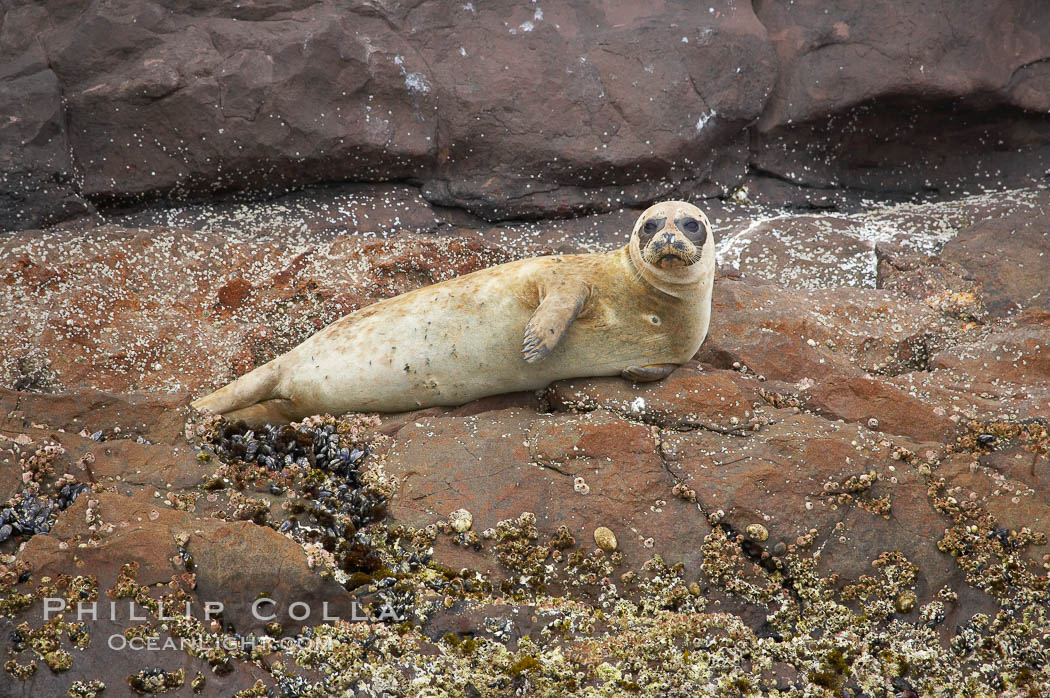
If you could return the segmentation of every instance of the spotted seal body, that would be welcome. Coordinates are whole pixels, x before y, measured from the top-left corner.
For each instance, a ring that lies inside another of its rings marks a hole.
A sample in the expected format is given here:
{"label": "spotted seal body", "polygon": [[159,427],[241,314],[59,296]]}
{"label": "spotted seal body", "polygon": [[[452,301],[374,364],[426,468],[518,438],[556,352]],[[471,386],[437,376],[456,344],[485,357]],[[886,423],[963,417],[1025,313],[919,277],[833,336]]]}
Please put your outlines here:
{"label": "spotted seal body", "polygon": [[249,421],[289,421],[320,413],[397,412],[439,405],[459,405],[487,395],[542,388],[557,379],[619,375],[634,381],[658,380],[695,355],[707,333],[715,267],[714,243],[705,214],[686,202],[663,202],[647,209],[637,221],[628,245],[610,253],[538,257],[492,267],[379,302],[341,318],[285,354],[193,403],[194,407]]}

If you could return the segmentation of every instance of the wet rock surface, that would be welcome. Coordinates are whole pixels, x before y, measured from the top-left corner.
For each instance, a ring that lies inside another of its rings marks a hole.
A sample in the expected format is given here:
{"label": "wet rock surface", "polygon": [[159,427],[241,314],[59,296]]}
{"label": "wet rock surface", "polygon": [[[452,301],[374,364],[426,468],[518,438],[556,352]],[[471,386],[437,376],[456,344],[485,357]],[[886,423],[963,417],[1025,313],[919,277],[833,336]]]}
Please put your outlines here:
{"label": "wet rock surface", "polygon": [[885,0],[828,8],[819,2],[747,3],[718,0],[699,8],[674,4],[627,6],[583,0],[553,4],[507,2],[382,4],[328,0],[224,6],[135,1],[109,4],[52,1],[8,3],[0,17],[0,112],[9,115],[0,155],[0,228],[34,227],[116,204],[209,197],[219,192],[273,192],[317,183],[409,181],[427,201],[493,220],[546,217],[640,205],[673,194],[703,197],[749,196],[754,200],[828,207],[867,196],[958,195],[982,186],[1019,186],[1042,178],[1050,163],[1047,91],[1050,30],[1033,2],[925,2],[903,7]]}
{"label": "wet rock surface", "polygon": [[1050,311],[1050,296],[1046,282],[1050,272],[1050,253],[1047,249],[1049,219],[1045,209],[1037,212],[1016,213],[974,223],[945,245],[941,258],[960,265],[974,281],[981,284],[983,298],[990,312],[1002,316],[1027,308]]}
{"label": "wet rock surface", "polygon": [[[946,686],[971,685],[975,695],[1046,692],[1050,596],[1047,491],[1050,470],[1048,316],[1036,281],[1050,244],[1039,224],[1048,203],[1044,190],[1017,191],[922,206],[882,207],[830,218],[829,228],[852,242],[827,246],[836,275],[806,267],[809,252],[790,245],[824,224],[820,216],[731,207],[714,212],[724,265],[716,282],[711,332],[696,359],[657,383],[638,385],[612,378],[564,380],[545,389],[399,415],[311,418],[296,426],[254,430],[191,413],[192,397],[271,358],[345,312],[411,288],[544,250],[600,250],[621,244],[634,211],[579,219],[560,232],[549,222],[506,229],[443,213],[404,189],[335,191],[327,201],[298,198],[264,209],[207,206],[129,213],[119,221],[8,234],[1,240],[0,299],[8,334],[0,406],[0,518],[0,588],[1,686],[44,695],[84,695],[100,682],[108,693],[306,696],[463,692],[476,695],[652,694],[935,694]],[[99,618],[45,615],[46,599],[98,601]],[[992,250],[996,266],[1021,270],[1001,278],[981,269]],[[370,228],[348,233],[346,210]],[[153,649],[111,648],[153,637]],[[208,602],[223,602],[222,616],[205,617]],[[779,251],[751,265],[764,243]]]}

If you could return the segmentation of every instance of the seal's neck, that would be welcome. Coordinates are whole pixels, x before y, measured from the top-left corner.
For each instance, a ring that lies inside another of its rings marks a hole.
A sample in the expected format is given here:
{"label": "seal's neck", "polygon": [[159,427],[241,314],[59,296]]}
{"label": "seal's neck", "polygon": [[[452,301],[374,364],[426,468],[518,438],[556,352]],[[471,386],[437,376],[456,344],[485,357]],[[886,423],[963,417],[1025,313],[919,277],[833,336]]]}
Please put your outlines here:
{"label": "seal's neck", "polygon": [[710,263],[702,261],[692,265],[667,269],[663,269],[647,263],[642,257],[637,238],[633,235],[626,248],[627,252],[627,260],[634,272],[641,276],[647,283],[663,293],[679,298],[684,298],[696,295],[705,284],[705,277],[710,276]]}

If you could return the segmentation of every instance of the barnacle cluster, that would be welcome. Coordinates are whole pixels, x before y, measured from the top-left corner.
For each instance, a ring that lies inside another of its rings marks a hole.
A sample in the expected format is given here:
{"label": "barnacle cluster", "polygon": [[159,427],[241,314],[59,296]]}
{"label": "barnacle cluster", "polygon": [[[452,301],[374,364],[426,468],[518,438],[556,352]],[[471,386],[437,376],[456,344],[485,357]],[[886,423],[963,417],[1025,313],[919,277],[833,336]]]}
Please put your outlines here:
{"label": "barnacle cluster", "polygon": [[65,449],[57,443],[46,441],[32,453],[20,459],[24,487],[0,508],[0,544],[15,535],[24,538],[34,535],[49,533],[58,512],[71,506],[82,493],[90,489],[87,484],[76,481],[72,475],[64,475],[55,479],[54,461],[65,453]]}
{"label": "barnacle cluster", "polygon": [[126,679],[132,690],[140,694],[157,694],[181,688],[185,682],[185,671],[181,669],[169,672],[159,668],[146,668],[141,671],[128,675]]}
{"label": "barnacle cluster", "polygon": [[1050,457],[1050,431],[1046,419],[1036,418],[1018,421],[998,420],[985,421],[971,420],[966,425],[966,432],[956,440],[951,449],[958,452],[968,452],[977,457],[993,450],[1014,444],[1034,455],[1033,464],[1039,456]]}
{"label": "barnacle cluster", "polygon": [[[68,600],[132,599],[152,617],[124,631],[127,638],[154,634],[234,640],[233,646],[186,650],[208,664],[199,675],[145,668],[127,677],[138,693],[163,692],[187,684],[197,693],[208,691],[207,676],[232,673],[237,663],[249,662],[269,673],[238,695],[315,696],[385,692],[389,695],[688,695],[797,696],[814,695],[930,696],[1043,695],[1050,686],[1050,581],[1025,555],[1044,538],[1027,528],[1005,529],[976,502],[955,500],[934,468],[916,469],[925,477],[930,502],[949,524],[937,546],[956,564],[960,581],[988,594],[991,611],[961,618],[958,585],[930,593],[915,562],[896,550],[881,553],[867,573],[845,580],[823,568],[821,540],[834,531],[811,529],[768,548],[774,523],[734,519],[718,509],[707,516],[712,528],[695,542],[698,567],[652,554],[648,561],[625,565],[629,533],[616,542],[603,530],[545,532],[534,514],[526,512],[475,533],[475,514],[460,509],[420,530],[385,519],[387,488],[376,487],[372,466],[383,461],[370,436],[329,417],[286,427],[253,428],[214,421],[203,444],[215,471],[209,485],[224,515],[277,529],[302,545],[318,573],[332,575],[359,599],[395,608],[397,619],[357,623],[341,620],[298,628],[271,622],[257,635],[241,634],[228,622],[159,618],[160,606],[200,608],[194,589],[195,564],[186,533],[176,533],[174,562],[184,568],[165,585],[140,584],[137,564],[125,564],[112,587],[101,591],[91,576],[34,579],[35,590],[16,589],[14,567],[0,590],[0,611],[14,615],[52,595]],[[62,672],[91,639],[90,624],[52,620],[39,627],[18,625],[18,643],[5,665],[10,679],[27,679],[39,671]],[[977,424],[956,450],[989,451],[979,436],[992,433],[998,443],[1041,444],[1040,423],[1017,427]],[[868,502],[881,477],[870,469],[830,481],[821,496]],[[451,547],[460,561],[453,570],[434,559],[434,547]],[[82,680],[69,695],[90,695],[99,686]],[[479,559],[499,563],[496,571],[460,566]],[[277,639],[295,639],[293,647],[274,644]],[[679,498],[696,494],[679,485]]]}
{"label": "barnacle cluster", "polygon": [[70,698],[98,698],[106,688],[104,682],[97,680],[84,681],[78,680],[74,681],[67,693]]}

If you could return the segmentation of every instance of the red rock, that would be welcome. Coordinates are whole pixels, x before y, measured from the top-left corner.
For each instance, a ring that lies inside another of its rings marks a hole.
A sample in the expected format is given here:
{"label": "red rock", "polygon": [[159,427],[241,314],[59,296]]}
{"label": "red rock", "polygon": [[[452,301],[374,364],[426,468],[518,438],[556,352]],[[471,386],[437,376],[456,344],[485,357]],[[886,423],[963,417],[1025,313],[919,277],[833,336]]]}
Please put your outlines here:
{"label": "red rock", "polygon": [[902,293],[911,298],[922,301],[931,308],[964,321],[982,323],[989,317],[980,293],[980,285],[973,281],[962,267],[935,257],[931,258],[920,255],[910,255],[891,245],[880,245],[875,248],[878,259],[878,274],[877,287]]}
{"label": "red rock", "polygon": [[1006,316],[1025,308],[1050,311],[1050,295],[1047,291],[1047,280],[1050,276],[1050,218],[1044,211],[1050,196],[1044,191],[1039,193],[1031,208],[1021,208],[1002,217],[993,217],[982,220],[963,230],[943,247],[941,257],[962,267],[982,286],[981,293],[985,304],[993,315]]}
{"label": "red rock", "polygon": [[[5,385],[48,391],[98,389],[114,392],[180,390],[197,395],[294,347],[308,336],[347,313],[374,301],[511,259],[509,252],[472,236],[440,237],[407,234],[381,240],[345,233],[326,240],[311,240],[290,224],[269,238],[169,229],[128,229],[112,226],[97,228],[88,237],[73,228],[52,232],[44,239],[39,234],[23,233],[3,241],[0,256],[26,257],[63,280],[38,289],[33,277],[14,274],[11,286],[0,286],[0,314],[8,323],[8,353],[0,364],[0,377]],[[235,305],[237,310],[217,308],[217,300]],[[179,264],[170,264],[171,255],[179,255]]]}
{"label": "red rock", "polygon": [[561,411],[571,410],[587,411],[598,409],[607,410],[627,418],[664,426],[700,422],[727,425],[732,418],[743,424],[750,413],[750,402],[758,398],[754,386],[730,371],[704,370],[692,364],[687,364],[663,380],[648,384],[634,384],[621,378],[597,378],[560,381],[552,384],[549,395],[552,407]]}
{"label": "red rock", "polygon": [[235,277],[218,289],[217,294],[219,303],[232,310],[238,309],[252,291],[252,287],[250,283],[239,277]]}
{"label": "red rock", "polygon": [[[60,515],[49,536],[32,536],[21,556],[37,576],[88,570],[98,578],[101,590],[112,586],[123,564],[138,562],[137,583],[148,585],[166,582],[187,572],[178,554],[177,534],[187,536],[186,548],[194,562],[196,608],[201,609],[204,601],[224,602],[224,619],[242,633],[263,633],[266,622],[255,617],[250,606],[262,591],[275,601],[277,620],[287,626],[322,623],[322,602],[328,602],[331,615],[349,617],[351,596],[331,578],[326,579],[313,570],[301,545],[270,528],[245,521],[235,522],[197,518],[186,512],[173,510],[158,499],[142,494],[131,497],[103,492],[80,497],[75,504]],[[93,536],[84,521],[89,499],[97,499],[101,524],[113,524],[112,531],[94,535],[95,542],[79,548]],[[297,623],[288,616],[289,605],[299,600],[311,608],[312,619]]]}
{"label": "red rock", "polygon": [[[931,361],[931,367],[961,373],[993,383],[1011,383],[1021,385],[1050,379],[1050,322],[1043,315],[1036,324],[1019,323],[1011,327],[1005,327],[984,336],[978,341],[959,344],[935,355]],[[1023,319],[1036,320],[1036,315],[1030,311]]]}
{"label": "red rock", "polygon": [[912,345],[930,335],[938,336],[958,332],[958,322],[944,318],[928,307],[885,291],[845,288],[810,290],[785,289],[776,285],[744,279],[720,278],[715,282],[711,329],[698,354],[700,360],[720,368],[746,367],[748,371],[775,380],[796,383],[805,379],[815,380],[830,373],[846,376],[860,375],[864,371],[900,371],[915,368],[911,359]]}
{"label": "red rock", "polygon": [[[651,427],[625,421],[600,410],[582,415],[540,416],[518,408],[462,418],[428,417],[400,428],[385,460],[386,471],[403,479],[402,488],[391,503],[391,514],[396,520],[419,527],[447,518],[451,512],[464,507],[473,514],[473,530],[480,532],[526,511],[536,514],[536,525],[547,538],[564,524],[582,549],[594,550],[593,531],[599,526],[611,527],[628,564],[640,564],[657,552],[667,560],[698,564],[699,544],[710,528],[694,507],[670,495],[674,482],[657,452]],[[436,559],[453,568],[469,566],[507,574],[494,559],[460,549],[441,549]],[[583,478],[587,493],[578,492],[573,480]]]}
{"label": "red rock", "polygon": [[125,437],[142,437],[168,444],[173,444],[182,440],[189,396],[182,394],[145,393],[115,394],[89,390],[68,394],[46,394],[19,392],[0,387],[0,423],[9,429],[18,430],[28,426],[41,425],[46,428],[76,433],[101,431],[109,437],[118,431]]}
{"label": "red rock", "polygon": [[956,430],[956,425],[949,419],[945,409],[915,397],[884,381],[866,377],[832,377],[816,384],[802,392],[802,397],[807,407],[828,418],[865,425],[873,418],[877,420],[877,429],[886,433],[903,435],[918,441],[946,442]]}
{"label": "red rock", "polygon": [[[1023,527],[1050,536],[1050,505],[1045,494],[1050,490],[1050,457],[1020,448],[1016,444],[995,445],[992,451],[978,456],[976,460],[967,453],[953,455],[937,469],[937,475],[946,478],[945,494],[963,502],[974,501],[994,516],[998,527],[1018,531]],[[1050,545],[1030,545],[1025,554],[1034,562],[1043,563],[1043,555],[1050,553]]]}
{"label": "red rock", "polygon": [[769,280],[793,288],[809,289],[842,286],[874,286],[874,262],[871,243],[862,239],[858,233],[858,223],[847,218],[827,215],[815,216],[800,215],[749,224],[745,234],[736,239],[720,257],[720,262],[750,277]]}
{"label": "red rock", "polygon": [[[92,640],[83,651],[75,650],[71,674],[38,671],[31,685],[49,695],[61,695],[74,678],[103,680],[109,690],[121,691],[127,675],[143,668],[127,656],[132,650],[113,650],[123,633],[143,623],[132,618],[128,599],[115,599],[104,593],[113,586],[124,563],[139,563],[134,581],[143,585],[166,585],[185,571],[177,554],[176,533],[188,534],[200,527],[216,531],[218,522],[202,522],[185,513],[172,510],[149,498],[102,493],[81,497],[60,516],[50,535],[34,535],[20,554],[32,573],[26,587],[33,588],[48,576],[53,582],[61,575],[94,575],[98,585],[97,621],[84,616]],[[229,672],[211,672],[205,663],[178,649],[141,650],[141,654],[149,654],[149,665],[173,671],[183,667],[187,685],[199,670],[206,674],[208,689],[225,694],[251,686],[257,680],[272,681],[266,672],[249,662],[230,661]],[[102,534],[97,543],[86,543],[90,535],[85,519],[88,500],[97,496],[102,522],[115,524],[112,533]],[[222,599],[210,599],[202,595],[199,582],[195,592],[182,583],[192,596],[196,617],[202,617],[202,602],[236,597],[241,587],[226,589]],[[271,557],[260,570],[276,589],[280,585]],[[38,603],[26,615],[36,628],[43,618],[42,604]],[[250,544],[263,529],[258,530],[242,529],[242,544]],[[160,649],[169,634],[157,628]],[[171,590],[165,586],[151,590],[155,597]],[[216,571],[208,567],[197,572],[207,578]],[[274,540],[267,540],[261,550],[273,550]],[[306,557],[294,542],[282,539],[297,549],[301,560]],[[275,550],[290,572],[293,566]],[[67,615],[68,622],[76,620],[75,610]],[[140,607],[134,611],[141,618],[145,613]],[[168,610],[169,615],[179,614],[182,609]],[[240,622],[239,608],[231,607]],[[296,580],[294,571],[286,582]],[[21,662],[27,664],[29,657],[20,657]]]}
{"label": "red rock", "polygon": [[[920,568],[921,593],[927,599],[946,583],[962,579],[951,558],[932,545],[949,522],[937,514],[928,500],[921,476],[909,465],[893,458],[896,445],[857,425],[840,425],[809,414],[795,415],[786,410],[772,410],[774,423],[744,438],[700,431],[668,436],[663,450],[671,473],[695,493],[701,510],[743,536],[753,523],[768,530],[768,539],[757,542],[758,550],[773,554],[782,543],[782,551],[815,529],[811,550],[820,552],[821,569],[837,572],[846,580],[870,573],[870,562],[886,551],[901,551]],[[860,479],[874,473],[867,482]]]}
{"label": "red rock", "polygon": [[[139,443],[130,439],[108,439],[101,443],[73,435],[52,435],[66,448],[69,461],[66,471],[75,475],[80,481],[89,482],[109,479],[111,484],[119,481],[118,487],[141,486],[166,490],[174,488],[179,490],[192,488],[213,471],[215,466],[207,467],[197,459],[195,450],[188,444],[172,445]],[[81,463],[86,455],[91,462],[87,467]]]}

